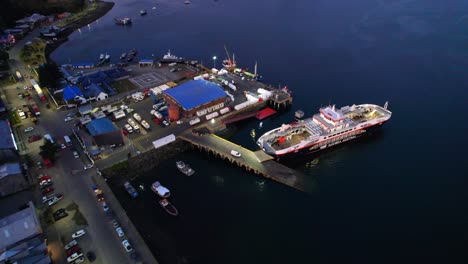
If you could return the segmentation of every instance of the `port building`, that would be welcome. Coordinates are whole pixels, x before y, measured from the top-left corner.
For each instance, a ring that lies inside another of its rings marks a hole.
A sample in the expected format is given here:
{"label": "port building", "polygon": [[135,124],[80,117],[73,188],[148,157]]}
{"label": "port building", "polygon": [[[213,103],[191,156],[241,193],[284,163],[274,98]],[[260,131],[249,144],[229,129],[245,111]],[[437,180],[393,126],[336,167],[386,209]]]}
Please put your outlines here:
{"label": "port building", "polygon": [[180,116],[184,117],[203,116],[215,112],[218,110],[223,108],[229,98],[222,88],[214,83],[201,79],[199,80],[192,80],[166,90],[162,92],[164,100],[171,106],[171,111],[176,111],[177,108],[180,114],[174,114],[171,116]]}

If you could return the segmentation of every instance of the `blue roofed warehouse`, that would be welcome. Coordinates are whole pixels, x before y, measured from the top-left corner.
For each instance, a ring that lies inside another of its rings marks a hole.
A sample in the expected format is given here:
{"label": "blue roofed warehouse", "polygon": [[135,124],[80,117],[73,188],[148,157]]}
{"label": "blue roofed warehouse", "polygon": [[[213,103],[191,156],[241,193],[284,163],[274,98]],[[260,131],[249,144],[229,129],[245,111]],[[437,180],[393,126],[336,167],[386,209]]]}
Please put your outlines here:
{"label": "blue roofed warehouse", "polygon": [[123,145],[123,136],[120,129],[117,128],[109,119],[105,118],[99,118],[92,121],[85,126],[93,138],[94,142],[100,147],[102,146],[119,145]]}
{"label": "blue roofed warehouse", "polygon": [[163,92],[163,98],[168,104],[177,106],[182,116],[186,117],[199,116],[208,114],[224,107],[227,99],[227,95],[221,87],[214,83],[204,80],[192,80],[169,89]]}

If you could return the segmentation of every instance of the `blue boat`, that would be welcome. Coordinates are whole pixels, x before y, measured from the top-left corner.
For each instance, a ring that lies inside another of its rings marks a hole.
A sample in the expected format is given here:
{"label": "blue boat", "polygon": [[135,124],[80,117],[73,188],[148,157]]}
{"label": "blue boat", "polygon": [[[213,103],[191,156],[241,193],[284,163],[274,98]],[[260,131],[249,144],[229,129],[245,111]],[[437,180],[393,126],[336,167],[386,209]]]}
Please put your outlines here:
{"label": "blue boat", "polygon": [[138,193],[134,187],[128,182],[126,182],[125,181],[124,186],[126,190],[132,198],[134,198],[138,197]]}

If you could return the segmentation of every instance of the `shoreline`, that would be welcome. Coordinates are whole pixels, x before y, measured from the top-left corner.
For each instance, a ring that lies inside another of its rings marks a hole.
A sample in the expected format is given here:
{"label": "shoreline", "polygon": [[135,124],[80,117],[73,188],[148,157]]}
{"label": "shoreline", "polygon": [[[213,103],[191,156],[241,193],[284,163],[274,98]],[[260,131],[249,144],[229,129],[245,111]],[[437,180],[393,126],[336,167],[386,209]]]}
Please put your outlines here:
{"label": "shoreline", "polygon": [[97,6],[95,10],[87,14],[77,21],[71,22],[61,34],[61,37],[56,41],[51,44],[46,45],[44,53],[45,58],[47,62],[56,64],[57,63],[50,58],[50,54],[57,49],[60,45],[68,40],[68,36],[76,30],[85,26],[93,22],[107,14],[114,6],[115,4],[114,2],[96,1]]}

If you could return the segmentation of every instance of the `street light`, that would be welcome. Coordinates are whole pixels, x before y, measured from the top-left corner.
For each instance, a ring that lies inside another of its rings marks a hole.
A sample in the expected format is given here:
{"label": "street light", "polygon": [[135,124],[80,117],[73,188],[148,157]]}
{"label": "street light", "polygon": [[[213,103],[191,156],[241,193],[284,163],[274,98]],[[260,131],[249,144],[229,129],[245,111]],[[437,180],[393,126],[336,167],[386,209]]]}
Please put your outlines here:
{"label": "street light", "polygon": [[216,63],[215,65],[217,57],[215,56],[213,56],[213,68],[216,68]]}

